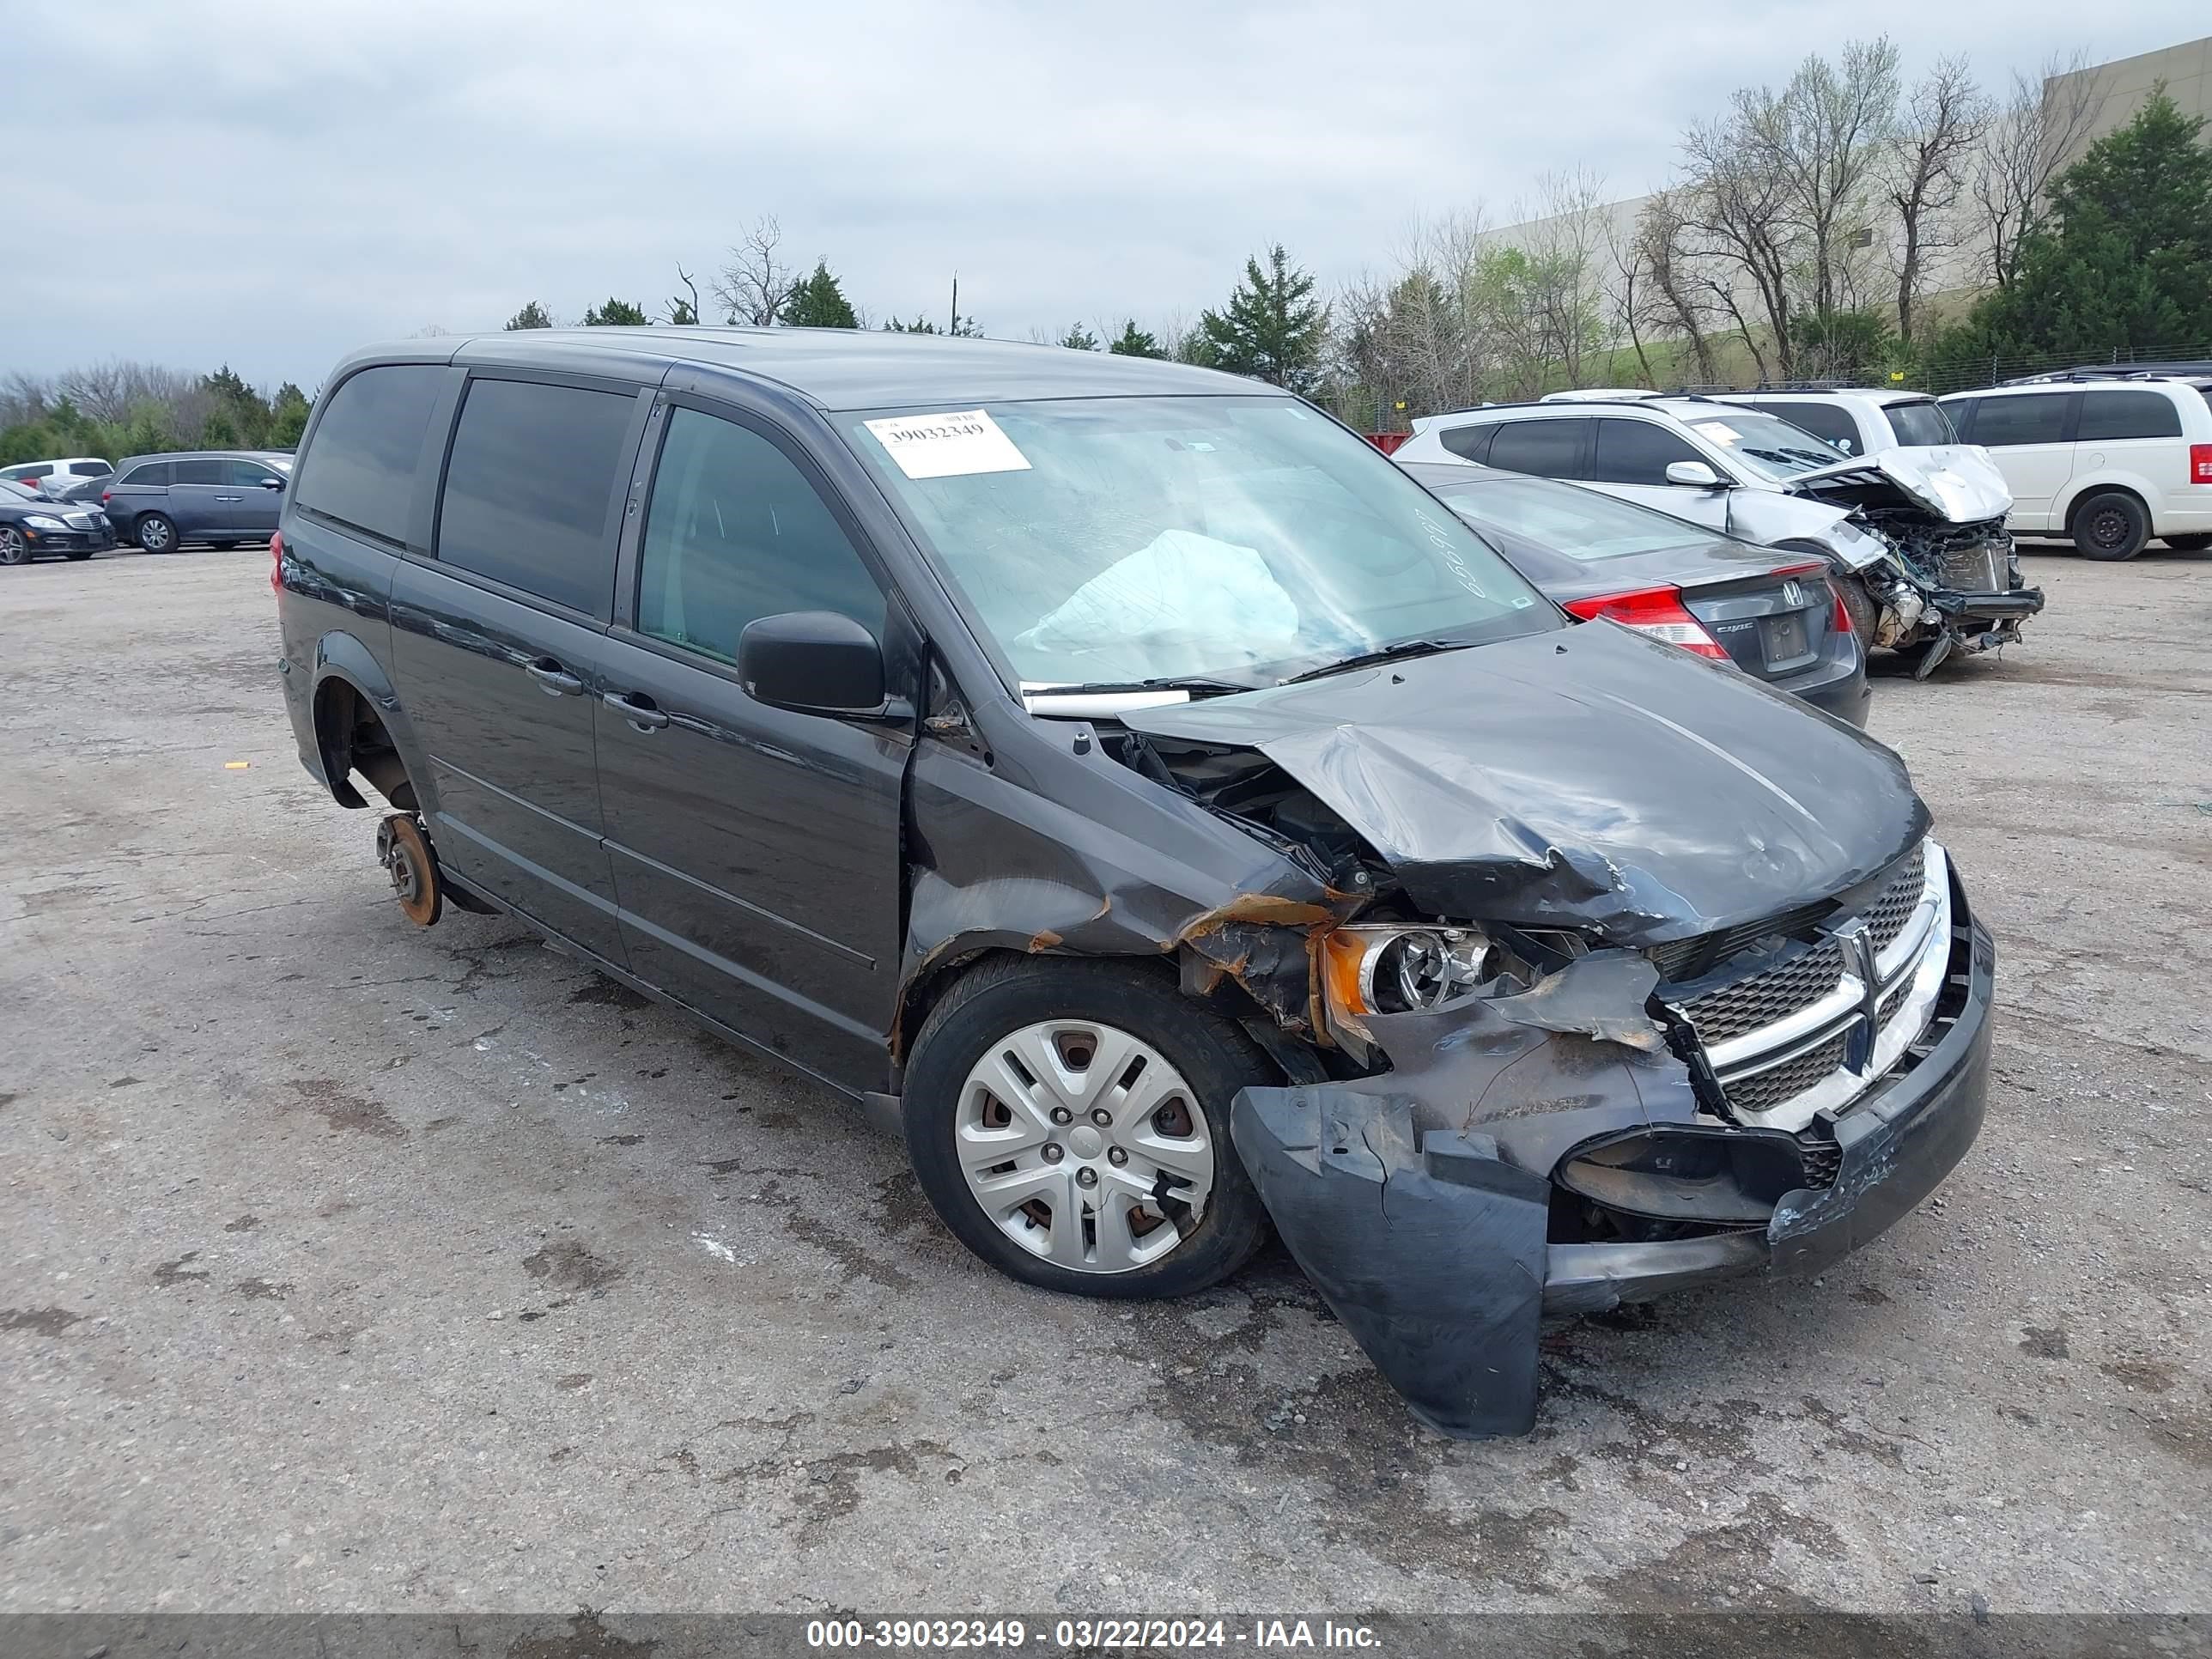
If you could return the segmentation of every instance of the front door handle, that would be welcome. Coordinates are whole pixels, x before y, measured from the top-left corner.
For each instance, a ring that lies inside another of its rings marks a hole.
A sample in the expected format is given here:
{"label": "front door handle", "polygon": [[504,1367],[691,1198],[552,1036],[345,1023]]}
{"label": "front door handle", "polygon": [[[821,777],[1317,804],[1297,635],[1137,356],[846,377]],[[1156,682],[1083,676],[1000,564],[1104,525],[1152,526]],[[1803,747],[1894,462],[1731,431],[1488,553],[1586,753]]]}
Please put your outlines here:
{"label": "front door handle", "polygon": [[649,732],[666,727],[671,722],[671,716],[655,704],[651,697],[641,692],[608,692],[602,694],[605,704],[617,712],[635,729],[641,732]]}
{"label": "front door handle", "polygon": [[235,503],[243,500],[242,496],[220,495],[214,498],[218,502]]}
{"label": "front door handle", "polygon": [[564,696],[580,695],[585,689],[583,680],[568,672],[556,660],[546,657],[526,665],[526,672],[550,695]]}

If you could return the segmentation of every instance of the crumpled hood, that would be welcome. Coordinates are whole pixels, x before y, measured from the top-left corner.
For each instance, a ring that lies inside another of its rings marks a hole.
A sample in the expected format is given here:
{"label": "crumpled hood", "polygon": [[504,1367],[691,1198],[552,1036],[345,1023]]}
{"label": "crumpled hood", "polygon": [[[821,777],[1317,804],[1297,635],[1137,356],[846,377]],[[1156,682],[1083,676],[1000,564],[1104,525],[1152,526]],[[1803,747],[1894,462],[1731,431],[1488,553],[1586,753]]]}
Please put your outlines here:
{"label": "crumpled hood", "polygon": [[1256,749],[1328,803],[1387,860],[1417,905],[1442,918],[1592,929],[1616,945],[1660,943],[1751,922],[1842,891],[1880,871],[1925,833],[1929,818],[1894,752],[1747,677],[1603,622],[1260,691],[1124,714],[1130,729],[1159,737]]}
{"label": "crumpled hood", "polygon": [[1955,445],[1896,447],[1814,470],[1791,479],[1785,487],[1791,492],[1854,507],[1917,507],[1948,522],[1966,524],[2003,517],[2011,508],[2012,499],[2002,474],[1980,446]]}

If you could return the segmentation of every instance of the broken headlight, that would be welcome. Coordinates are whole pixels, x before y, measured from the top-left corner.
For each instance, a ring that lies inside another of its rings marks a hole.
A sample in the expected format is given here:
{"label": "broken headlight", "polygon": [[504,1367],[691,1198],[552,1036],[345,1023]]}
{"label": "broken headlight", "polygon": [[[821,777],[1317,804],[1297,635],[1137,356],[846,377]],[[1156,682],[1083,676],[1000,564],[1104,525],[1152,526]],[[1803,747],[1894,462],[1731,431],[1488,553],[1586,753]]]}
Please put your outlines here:
{"label": "broken headlight", "polygon": [[1322,945],[1322,977],[1328,1012],[1334,1024],[1366,1039],[1365,1015],[1419,1012],[1440,1007],[1472,994],[1494,974],[1492,942],[1474,928],[1425,925],[1346,926],[1328,933]]}

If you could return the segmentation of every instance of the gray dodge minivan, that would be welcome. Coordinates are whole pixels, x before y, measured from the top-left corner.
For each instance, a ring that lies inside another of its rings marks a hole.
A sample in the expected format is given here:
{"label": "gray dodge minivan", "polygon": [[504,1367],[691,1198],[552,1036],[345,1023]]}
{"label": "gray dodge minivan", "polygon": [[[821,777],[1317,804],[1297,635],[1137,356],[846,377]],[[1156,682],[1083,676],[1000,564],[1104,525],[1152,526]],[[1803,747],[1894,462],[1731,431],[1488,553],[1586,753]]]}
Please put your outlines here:
{"label": "gray dodge minivan", "polygon": [[1994,951],[1893,753],[1741,672],[1605,621],[1578,623],[1541,598],[1468,526],[1347,428],[1277,389],[1201,369],[1052,348],[832,331],[680,329],[514,332],[356,354],[331,374],[306,433],[274,551],[286,696],[303,763],[344,806],[384,797],[379,852],[405,913],[428,925],[447,906],[513,915],[610,975],[812,1076],[896,1124],[937,1213],[976,1255],[1030,1285],[1109,1297],[1176,1295],[1232,1273],[1273,1228],[1370,1355],[1425,1422],[1462,1436],[1524,1431],[1534,1420],[1538,1321],[1734,1273],[1812,1270],[1871,1238],[1935,1188],[1971,1144],[1983,1117]]}

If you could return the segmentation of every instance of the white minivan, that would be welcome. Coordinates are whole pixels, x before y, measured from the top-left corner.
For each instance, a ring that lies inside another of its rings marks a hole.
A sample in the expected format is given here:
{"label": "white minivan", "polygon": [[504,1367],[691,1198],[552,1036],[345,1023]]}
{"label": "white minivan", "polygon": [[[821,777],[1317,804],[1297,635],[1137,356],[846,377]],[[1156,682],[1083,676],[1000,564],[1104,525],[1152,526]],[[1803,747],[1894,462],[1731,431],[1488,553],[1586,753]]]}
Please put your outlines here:
{"label": "white minivan", "polygon": [[1985,448],[2003,475],[2014,498],[2007,527],[2016,534],[2069,537],[2083,556],[2108,561],[2132,558],[2154,537],[2173,548],[2193,551],[2212,547],[2212,378],[2137,375],[2069,378],[1951,394],[1940,400],[1963,441]]}

